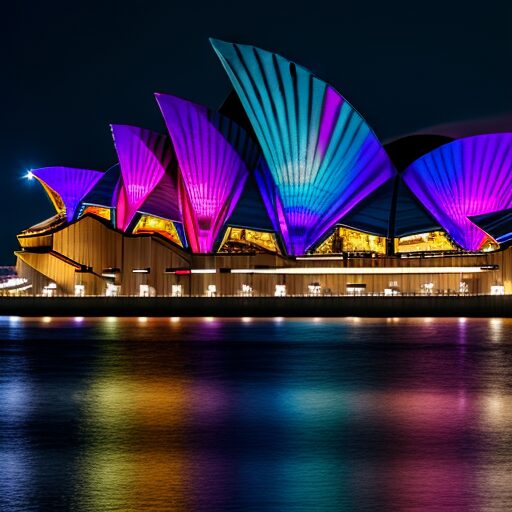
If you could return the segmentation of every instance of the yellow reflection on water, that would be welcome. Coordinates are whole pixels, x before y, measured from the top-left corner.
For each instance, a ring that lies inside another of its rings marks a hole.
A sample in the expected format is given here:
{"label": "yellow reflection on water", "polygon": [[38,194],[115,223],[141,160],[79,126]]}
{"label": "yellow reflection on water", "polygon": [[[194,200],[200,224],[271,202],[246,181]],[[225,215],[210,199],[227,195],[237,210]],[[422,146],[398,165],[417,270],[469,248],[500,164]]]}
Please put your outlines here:
{"label": "yellow reflection on water", "polygon": [[182,511],[191,510],[191,506],[187,484],[189,470],[185,455],[179,450],[168,452],[162,450],[148,451],[125,451],[109,449],[108,451],[99,449],[89,453],[83,463],[82,474],[84,478],[80,491],[80,502],[87,510],[104,511],[108,510],[131,511],[151,510],[156,511]]}
{"label": "yellow reflection on water", "polygon": [[148,376],[131,367],[126,374],[121,358],[120,367],[108,373],[102,371],[93,381],[84,398],[86,422],[85,430],[90,440],[89,449],[81,461],[80,473],[84,478],[77,499],[89,510],[101,511],[110,510],[135,511],[143,510],[182,511],[191,509],[187,482],[188,466],[184,450],[186,426],[191,409],[190,401],[193,396],[189,388],[189,381],[180,375],[170,376]]}
{"label": "yellow reflection on water", "polygon": [[87,401],[90,405],[89,410],[91,420],[104,425],[127,424],[132,422],[155,425],[165,425],[178,424],[184,421],[187,404],[187,382],[180,378],[145,378],[137,380],[121,377],[111,376],[113,377],[103,377],[95,381],[88,393]]}

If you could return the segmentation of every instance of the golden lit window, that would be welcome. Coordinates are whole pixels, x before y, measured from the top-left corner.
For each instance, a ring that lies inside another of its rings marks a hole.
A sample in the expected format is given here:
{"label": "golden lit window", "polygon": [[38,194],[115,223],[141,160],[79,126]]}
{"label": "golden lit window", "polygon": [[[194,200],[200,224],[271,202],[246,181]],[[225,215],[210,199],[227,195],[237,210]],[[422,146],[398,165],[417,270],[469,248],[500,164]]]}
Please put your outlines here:
{"label": "golden lit window", "polygon": [[90,205],[85,208],[81,214],[81,217],[87,214],[91,214],[101,218],[103,218],[107,220],[111,220],[111,212],[110,208],[103,207]]}
{"label": "golden lit window", "polygon": [[455,251],[459,249],[451,242],[443,231],[434,231],[432,232],[424,233],[398,238],[395,239],[395,250],[397,253],[412,252],[447,251]]}
{"label": "golden lit window", "polygon": [[132,234],[159,234],[177,245],[182,246],[182,244],[175,226],[172,221],[158,217],[147,215],[142,215],[134,229]]}
{"label": "golden lit window", "polygon": [[279,252],[274,233],[264,232],[240,228],[229,227],[226,232],[219,252],[236,253],[253,252],[257,252],[262,250],[266,252]]}
{"label": "golden lit window", "polygon": [[343,227],[339,227],[335,229],[334,233],[327,238],[319,245],[315,251],[316,254],[335,254],[345,252],[369,252],[379,254],[386,254],[386,238],[358,231]]}

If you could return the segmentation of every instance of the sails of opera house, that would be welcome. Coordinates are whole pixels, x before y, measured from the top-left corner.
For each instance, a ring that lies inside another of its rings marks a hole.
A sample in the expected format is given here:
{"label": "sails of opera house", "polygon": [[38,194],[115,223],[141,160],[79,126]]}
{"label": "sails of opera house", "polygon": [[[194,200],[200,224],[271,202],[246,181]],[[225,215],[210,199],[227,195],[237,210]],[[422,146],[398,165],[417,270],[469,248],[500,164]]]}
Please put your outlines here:
{"label": "sails of opera house", "polygon": [[32,170],[28,175],[39,181],[56,209],[56,215],[18,234],[21,249],[16,252],[18,277],[32,286],[32,293],[91,295],[249,295],[453,293],[512,293],[512,265],[508,245],[512,239],[512,133],[479,133],[459,138],[434,133],[404,137],[384,146],[366,122],[338,91],[307,69],[279,55],[250,46],[213,40],[212,44],[234,88],[218,111],[168,94],[155,94],[167,128],[166,135],[129,125],[111,125],[118,162],[107,170],[49,167]]}

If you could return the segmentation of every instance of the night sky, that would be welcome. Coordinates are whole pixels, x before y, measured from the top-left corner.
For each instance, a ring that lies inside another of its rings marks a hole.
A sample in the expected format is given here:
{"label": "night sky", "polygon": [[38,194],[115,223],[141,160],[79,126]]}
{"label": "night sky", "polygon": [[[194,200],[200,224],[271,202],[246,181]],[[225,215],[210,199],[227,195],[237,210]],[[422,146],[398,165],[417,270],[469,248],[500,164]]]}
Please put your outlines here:
{"label": "night sky", "polygon": [[383,141],[435,124],[468,119],[477,119],[512,112],[512,1],[380,1],[376,2],[268,1],[184,2],[148,0],[49,2],[13,2],[2,6],[0,42],[2,51],[0,165],[3,178],[2,239],[0,246],[0,264],[14,264],[15,233],[52,215],[54,211],[39,184],[22,178],[27,169],[53,165],[65,165],[103,170],[116,161],[108,123],[134,124],[161,131],[166,130],[153,96],[154,91],[170,93],[217,108],[229,91],[229,81],[207,38],[211,36],[231,41],[253,44],[275,52],[302,64],[333,85],[359,110]]}

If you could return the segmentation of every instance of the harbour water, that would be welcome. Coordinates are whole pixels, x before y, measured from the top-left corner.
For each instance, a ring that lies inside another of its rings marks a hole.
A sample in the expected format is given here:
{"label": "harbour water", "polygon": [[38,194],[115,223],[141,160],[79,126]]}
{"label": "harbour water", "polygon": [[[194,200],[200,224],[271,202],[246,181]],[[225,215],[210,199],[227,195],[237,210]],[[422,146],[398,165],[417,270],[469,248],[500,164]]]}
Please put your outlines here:
{"label": "harbour water", "polygon": [[421,318],[345,319],[87,318],[35,318],[1,317],[0,330],[0,510],[12,512],[37,510],[102,512],[115,511],[374,511],[485,511],[512,510],[512,319]]}

